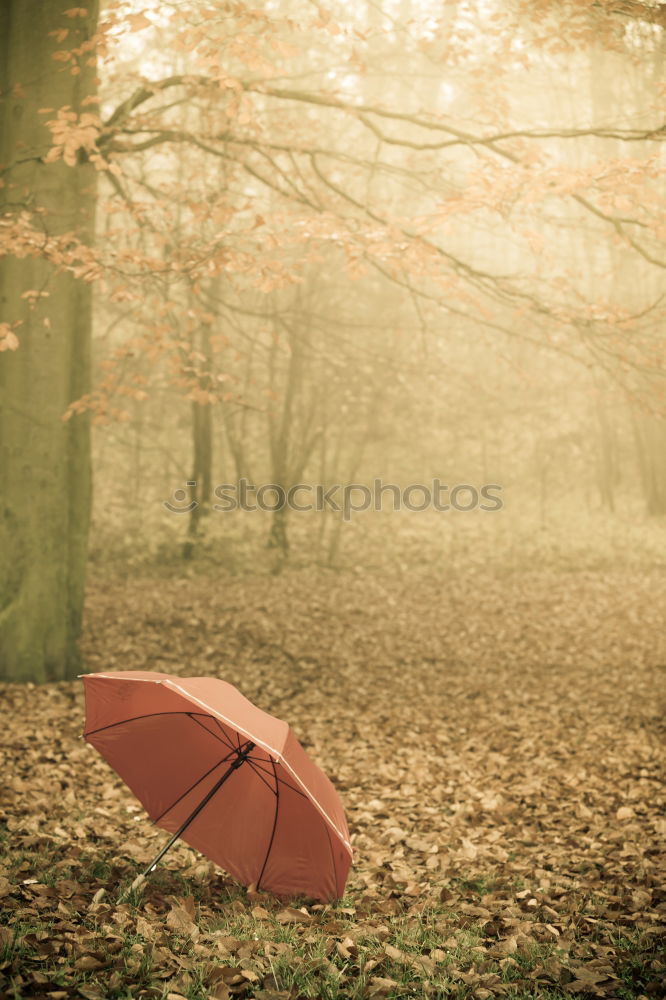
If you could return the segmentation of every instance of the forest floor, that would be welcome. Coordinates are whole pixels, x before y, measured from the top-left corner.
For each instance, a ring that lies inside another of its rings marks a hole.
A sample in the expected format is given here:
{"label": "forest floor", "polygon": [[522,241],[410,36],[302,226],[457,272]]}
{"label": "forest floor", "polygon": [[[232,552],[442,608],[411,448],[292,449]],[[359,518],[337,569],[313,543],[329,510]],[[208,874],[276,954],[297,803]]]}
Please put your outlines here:
{"label": "forest floor", "polygon": [[451,576],[443,569],[391,575],[291,571],[281,577],[93,578],[89,586],[84,649],[88,671],[134,669],[223,676],[264,709],[288,720],[309,752],[331,777],[345,804],[356,855],[344,899],[333,907],[281,901],[240,887],[185,845],[176,847],[143,886],[122,903],[117,897],[166,840],[98,754],[80,739],[83,719],[82,682],[0,687],[4,787],[0,804],[0,997],[168,998],[385,998],[656,998],[666,994],[666,790],[664,785],[666,684],[666,575],[658,572],[533,572],[501,575],[476,571]]}

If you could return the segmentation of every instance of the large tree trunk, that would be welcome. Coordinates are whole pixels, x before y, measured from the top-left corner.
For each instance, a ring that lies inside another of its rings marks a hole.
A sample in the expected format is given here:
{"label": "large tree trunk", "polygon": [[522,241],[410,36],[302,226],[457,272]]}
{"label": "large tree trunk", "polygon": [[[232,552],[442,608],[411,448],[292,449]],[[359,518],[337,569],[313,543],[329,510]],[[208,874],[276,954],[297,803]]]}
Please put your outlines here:
{"label": "large tree trunk", "polygon": [[[0,679],[42,682],[74,676],[79,665],[76,643],[81,623],[91,490],[88,419],[80,414],[65,423],[62,418],[69,404],[90,389],[91,285],[57,268],[43,256],[9,256],[0,263],[0,322],[17,323],[18,349],[0,353]],[[96,172],[79,150],[76,165],[43,161],[51,145],[51,134],[44,122],[56,114],[39,110],[68,107],[75,112],[97,112],[95,104],[83,100],[96,94],[96,69],[89,49],[72,63],[52,58],[55,51],[78,47],[96,31],[97,1],[87,0],[85,16],[64,16],[72,7],[70,0],[2,0],[0,7],[0,157],[5,185],[0,191],[4,216],[24,209],[32,213],[33,223],[52,238],[70,232],[86,243],[92,239]],[[32,308],[24,293],[33,290],[45,293]],[[65,29],[66,41],[53,34]]]}

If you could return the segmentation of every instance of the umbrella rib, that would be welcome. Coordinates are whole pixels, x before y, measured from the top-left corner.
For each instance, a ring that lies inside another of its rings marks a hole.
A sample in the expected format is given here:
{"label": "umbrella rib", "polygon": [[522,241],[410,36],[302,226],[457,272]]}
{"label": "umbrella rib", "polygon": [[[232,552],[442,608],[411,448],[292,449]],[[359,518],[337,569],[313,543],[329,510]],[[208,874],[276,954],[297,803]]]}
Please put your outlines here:
{"label": "umbrella rib", "polygon": [[185,791],[166,809],[155,819],[152,822],[156,824],[202,781],[207,777],[218,767],[229,759],[236,752],[233,748],[232,751],[218,761],[207,771],[202,775]]}
{"label": "umbrella rib", "polygon": [[[302,796],[304,798],[308,799],[308,796],[300,789],[292,785],[284,779],[276,776],[276,780],[291,790]],[[247,757],[248,762],[253,763],[258,766],[260,760]],[[264,771],[263,773],[270,775],[271,771]],[[273,759],[270,758],[272,763],[274,764]],[[263,759],[260,763],[264,763]]]}
{"label": "umbrella rib", "polygon": [[259,769],[254,766],[254,762],[247,756],[246,761],[264,784],[265,784],[273,794],[276,794],[275,790],[271,786]]}
{"label": "umbrella rib", "polygon": [[85,738],[130,722],[138,721],[149,718],[176,714],[187,715],[193,718],[195,714],[205,717],[213,718],[206,713],[194,713],[182,710],[172,710],[152,713],[148,713],[135,717],[126,718],[114,723],[83,733],[84,738]]}
{"label": "umbrella rib", "polygon": [[[222,739],[215,733],[203,725],[196,716],[198,715],[218,721],[212,716],[203,715],[203,713],[192,713],[188,712],[187,715],[203,729],[224,745],[228,747],[232,752],[238,752],[238,748],[234,747],[232,743],[227,739]],[[222,728],[222,733],[226,738],[226,734]]]}
{"label": "umbrella rib", "polygon": [[[227,737],[227,734],[222,724],[218,717],[210,716],[216,723],[218,727],[225,737]],[[233,749],[233,743],[229,740],[228,745]],[[238,733],[235,734],[238,736]]]}
{"label": "umbrella rib", "polygon": [[276,832],[280,797],[279,792],[279,781],[276,769],[275,762],[272,757],[268,757],[272,766],[273,774],[275,781],[275,793],[276,797],[275,802],[275,810],[272,830],[265,858],[257,882],[257,890],[259,890],[261,881],[271,852]]}

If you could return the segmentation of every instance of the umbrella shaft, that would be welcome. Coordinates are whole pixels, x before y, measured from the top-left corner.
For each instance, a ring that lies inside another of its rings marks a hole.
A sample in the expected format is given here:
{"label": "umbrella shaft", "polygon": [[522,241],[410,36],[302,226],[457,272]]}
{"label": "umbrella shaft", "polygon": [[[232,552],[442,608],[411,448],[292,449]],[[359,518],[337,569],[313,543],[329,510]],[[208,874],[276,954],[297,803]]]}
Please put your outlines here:
{"label": "umbrella shaft", "polygon": [[243,750],[239,751],[236,758],[222,776],[211,789],[165,845],[142,873],[145,877],[151,872],[185,830],[202,810],[235,770],[241,766],[255,747],[254,742],[248,742]]}

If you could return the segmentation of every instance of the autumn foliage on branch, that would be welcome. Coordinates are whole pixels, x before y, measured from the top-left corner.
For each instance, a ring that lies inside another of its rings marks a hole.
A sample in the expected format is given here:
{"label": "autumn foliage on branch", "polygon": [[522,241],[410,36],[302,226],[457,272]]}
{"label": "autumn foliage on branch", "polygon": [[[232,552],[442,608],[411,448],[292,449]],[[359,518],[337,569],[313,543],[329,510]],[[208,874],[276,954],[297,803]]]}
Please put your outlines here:
{"label": "autumn foliage on branch", "polygon": [[[78,278],[98,283],[98,314],[124,331],[111,339],[101,380],[69,412],[92,407],[100,420],[124,415],[122,396],[142,399],[148,381],[175,384],[201,403],[232,395],[224,354],[234,348],[226,332],[213,329],[215,364],[192,342],[195,330],[215,324],[210,289],[222,286],[223,312],[262,302],[265,312],[279,290],[304,282],[311,271],[345,273],[363,296],[364,285],[394,283],[435,325],[447,317],[478,333],[502,339],[520,336],[622,379],[631,393],[662,371],[662,346],[654,332],[664,315],[660,286],[665,259],[666,207],[659,172],[664,90],[626,89],[621,103],[609,108],[594,93],[595,66],[610,58],[629,71],[636,59],[655,58],[663,42],[662,5],[645,3],[524,4],[499,1],[491,5],[407,5],[401,24],[377,7],[283,5],[280,14],[239,3],[108,4],[93,38],[76,45],[70,28],[59,30],[54,59],[75,76],[94,50],[101,63],[101,107],[40,109],[53,140],[46,161],[92,162],[103,178],[95,248],[64,234],[50,236],[48,220],[25,205],[12,206],[1,221],[4,252],[43,255]],[[584,107],[541,110],[538,99],[524,101],[524,90],[547,82],[570,64],[590,86],[592,98]],[[18,349],[21,329],[3,324],[0,349]],[[628,294],[612,294],[613,275],[622,268]],[[148,359],[152,377],[133,370],[135,358]],[[600,297],[597,277],[605,272],[611,288]],[[65,12],[73,26],[86,9],[75,7]]]}

